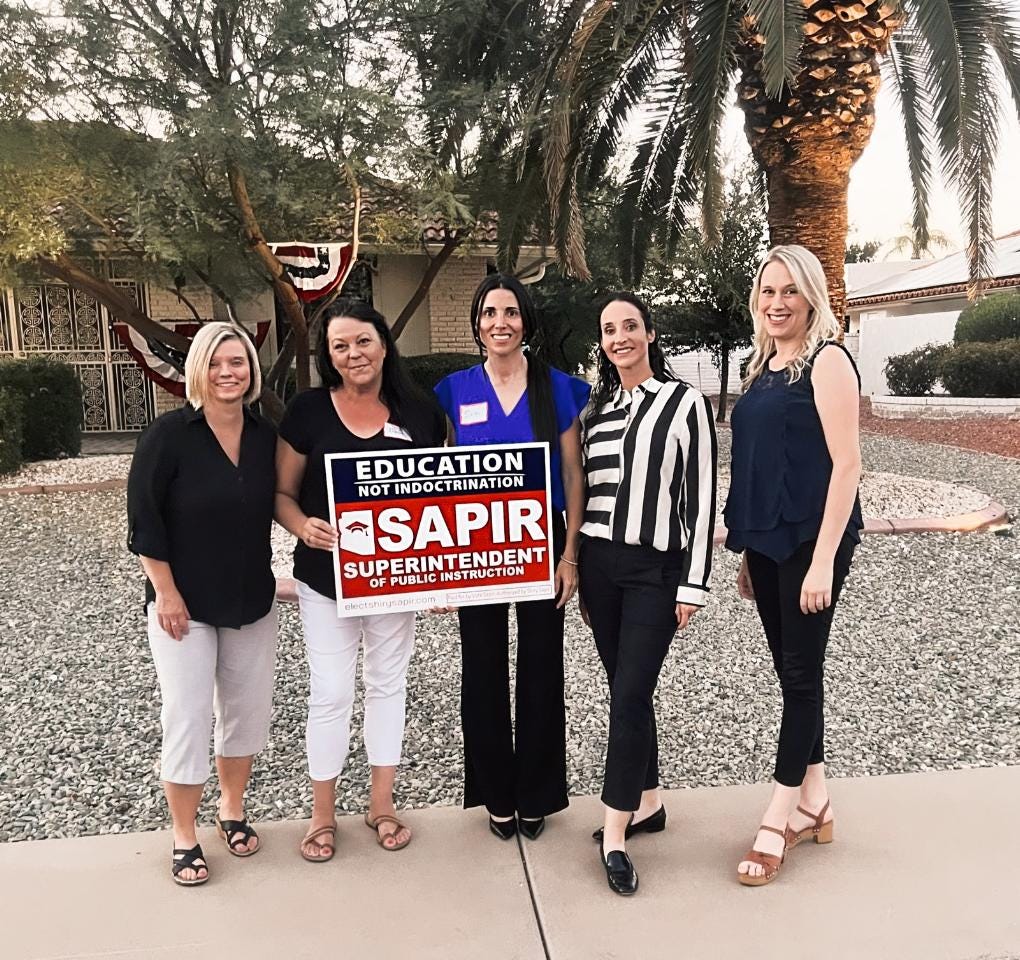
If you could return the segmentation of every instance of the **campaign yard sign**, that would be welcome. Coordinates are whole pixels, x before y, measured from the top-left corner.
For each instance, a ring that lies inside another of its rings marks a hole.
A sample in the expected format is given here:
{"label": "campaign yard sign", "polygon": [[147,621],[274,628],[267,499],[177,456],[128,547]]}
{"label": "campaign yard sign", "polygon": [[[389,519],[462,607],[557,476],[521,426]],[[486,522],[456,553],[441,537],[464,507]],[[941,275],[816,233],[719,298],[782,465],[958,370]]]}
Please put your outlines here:
{"label": "campaign yard sign", "polygon": [[430,608],[550,598],[554,596],[548,444],[541,443],[436,448],[326,455],[326,470],[329,500],[340,539],[334,553],[338,614],[342,617]]}

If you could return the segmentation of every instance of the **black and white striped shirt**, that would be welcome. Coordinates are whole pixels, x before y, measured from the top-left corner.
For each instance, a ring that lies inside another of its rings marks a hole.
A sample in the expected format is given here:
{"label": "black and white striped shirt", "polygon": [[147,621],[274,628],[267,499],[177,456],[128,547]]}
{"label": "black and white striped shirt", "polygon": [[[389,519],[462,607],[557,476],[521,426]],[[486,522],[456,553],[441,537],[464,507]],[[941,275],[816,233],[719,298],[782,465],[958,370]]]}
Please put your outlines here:
{"label": "black and white striped shirt", "polygon": [[587,487],[583,534],[682,555],[682,575],[676,601],[704,606],[710,582],[715,517],[717,447],[711,406],[706,398],[683,381],[662,381],[652,377],[629,392],[618,389],[614,397],[598,411],[590,411],[584,420],[584,458]]}

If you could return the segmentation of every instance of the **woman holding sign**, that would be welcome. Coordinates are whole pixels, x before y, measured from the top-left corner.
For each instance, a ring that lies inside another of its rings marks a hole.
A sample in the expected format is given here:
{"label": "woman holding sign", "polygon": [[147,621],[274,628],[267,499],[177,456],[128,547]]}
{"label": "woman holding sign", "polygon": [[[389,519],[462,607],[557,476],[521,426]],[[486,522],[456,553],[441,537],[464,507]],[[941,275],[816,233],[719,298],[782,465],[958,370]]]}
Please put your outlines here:
{"label": "woman holding sign", "polygon": [[461,713],[465,747],[464,807],[483,805],[488,809],[490,830],[501,839],[511,839],[518,829],[531,840],[543,831],[546,816],[567,807],[563,648],[564,606],[575,592],[577,579],[577,546],[583,508],[583,485],[578,414],[586,405],[590,389],[586,383],[552,368],[526,350],[539,331],[536,311],[524,286],[514,277],[492,274],[475,291],[471,309],[472,333],[486,360],[480,365],[449,375],[435,389],[449,420],[451,436],[457,445],[547,442],[550,447],[556,598],[517,603],[516,709],[511,724],[508,603],[462,607],[459,611],[462,657]]}
{"label": "woman holding sign", "polygon": [[388,325],[378,312],[360,301],[339,301],[325,311],[317,340],[316,363],[323,386],[298,394],[290,404],[280,426],[277,460],[276,519],[296,538],[294,569],[310,672],[310,690],[306,740],[313,799],[312,820],[299,852],[310,862],[325,862],[334,856],[336,783],[347,758],[359,646],[364,645],[365,720],[364,737],[371,770],[371,798],[364,822],[377,832],[378,842],[387,852],[402,849],[411,841],[411,831],[397,819],[393,801],[393,787],[403,740],[407,670],[413,647],[415,614],[410,612],[338,618],[332,550],[338,538],[328,504],[325,455],[443,445],[446,429],[441,412],[415,390],[404,370]]}
{"label": "woman holding sign", "polygon": [[659,795],[657,739],[653,700],[657,679],[673,638],[705,604],[710,579],[715,513],[716,443],[710,402],[686,383],[676,379],[665,362],[648,309],[636,296],[614,293],[601,312],[598,378],[584,423],[584,450],[587,490],[580,559],[582,612],[591,628],[610,686],[609,736],[602,799],[605,806],[604,827],[595,832],[610,888],[621,896],[636,893],[639,879],[624,842],[635,833],[662,831],[667,817]]}

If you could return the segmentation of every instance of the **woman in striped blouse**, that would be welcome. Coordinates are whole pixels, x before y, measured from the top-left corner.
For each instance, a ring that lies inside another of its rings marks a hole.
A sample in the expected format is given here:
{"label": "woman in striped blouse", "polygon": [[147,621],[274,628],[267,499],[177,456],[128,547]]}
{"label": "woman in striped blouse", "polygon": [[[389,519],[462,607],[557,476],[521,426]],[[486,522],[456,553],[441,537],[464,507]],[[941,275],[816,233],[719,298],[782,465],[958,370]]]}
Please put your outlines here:
{"label": "woman in striped blouse", "polygon": [[623,896],[636,893],[638,878],[624,841],[635,833],[663,830],[666,816],[659,794],[657,738],[652,696],[672,638],[705,603],[710,579],[715,510],[717,452],[711,406],[704,396],[671,373],[663,357],[647,307],[631,293],[612,294],[601,313],[598,379],[582,426],[587,492],[580,558],[580,595],[585,618],[590,626],[611,687],[610,724],[602,798],[605,808],[604,828],[595,831],[610,888]]}

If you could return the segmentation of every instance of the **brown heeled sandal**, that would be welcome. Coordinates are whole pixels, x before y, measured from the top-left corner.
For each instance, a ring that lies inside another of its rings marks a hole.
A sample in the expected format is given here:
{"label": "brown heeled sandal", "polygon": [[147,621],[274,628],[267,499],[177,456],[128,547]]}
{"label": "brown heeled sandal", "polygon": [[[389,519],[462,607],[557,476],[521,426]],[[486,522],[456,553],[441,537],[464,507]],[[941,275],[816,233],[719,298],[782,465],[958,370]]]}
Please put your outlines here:
{"label": "brown heeled sandal", "polygon": [[753,886],[765,885],[775,879],[781,866],[785,859],[787,830],[781,830],[761,823],[759,831],[771,832],[784,838],[784,849],[781,856],[772,855],[756,850],[752,847],[740,860],[757,864],[763,867],[765,873],[755,876],[738,872],[737,877],[739,882],[744,885]]}
{"label": "brown heeled sandal", "polygon": [[786,829],[786,847],[788,851],[804,840],[813,839],[815,843],[824,844],[833,842],[833,818],[823,823],[823,819],[829,808],[828,799],[817,816],[800,806],[796,808],[799,813],[813,820],[814,824],[799,831],[793,831],[788,825]]}

